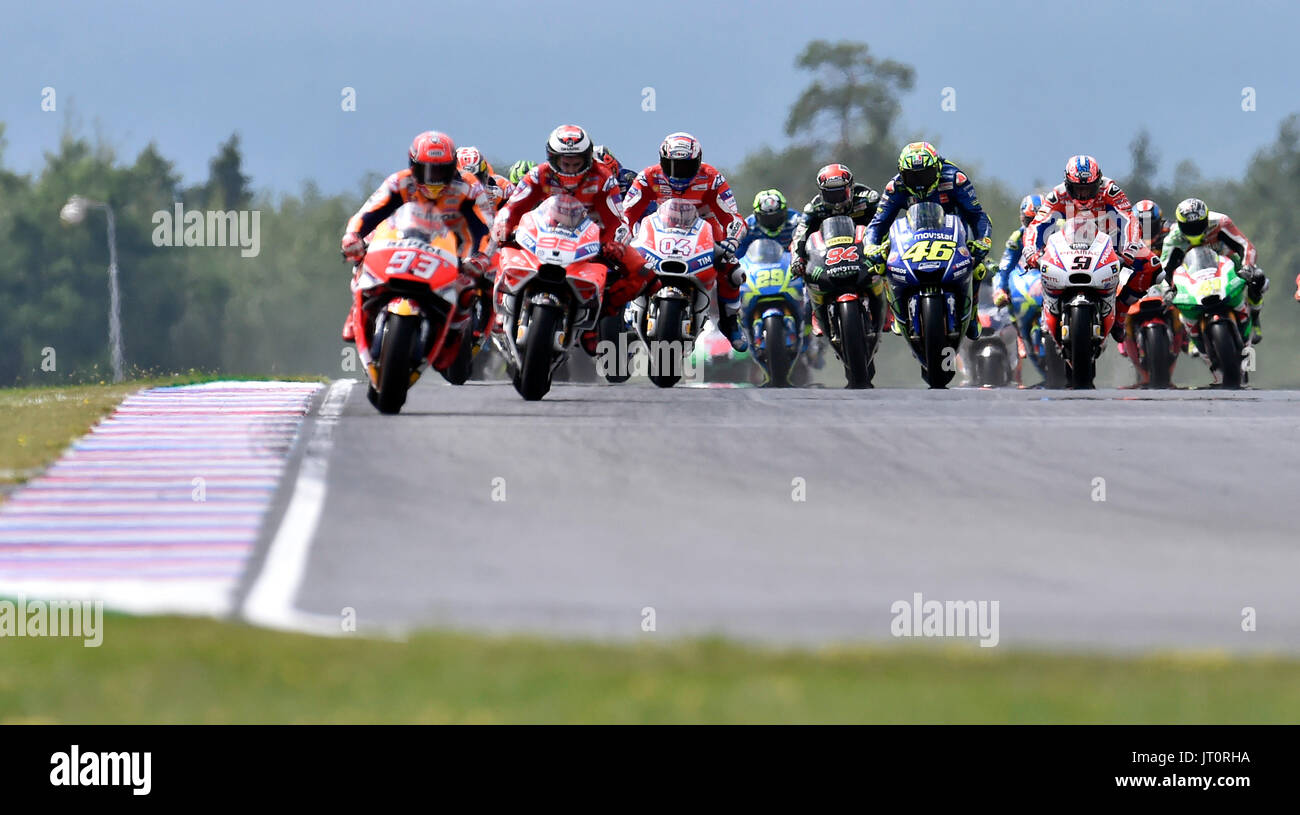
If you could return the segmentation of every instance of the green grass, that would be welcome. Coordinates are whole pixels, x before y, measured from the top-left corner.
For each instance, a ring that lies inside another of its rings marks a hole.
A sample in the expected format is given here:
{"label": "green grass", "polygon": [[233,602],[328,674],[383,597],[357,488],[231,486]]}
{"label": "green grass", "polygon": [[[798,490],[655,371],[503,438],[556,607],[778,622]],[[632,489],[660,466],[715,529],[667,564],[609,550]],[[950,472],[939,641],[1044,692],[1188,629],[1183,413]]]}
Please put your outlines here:
{"label": "green grass", "polygon": [[209,620],[108,616],[101,648],[84,648],[79,639],[0,639],[0,722],[125,723],[496,722],[624,723],[741,722],[1016,723],[1175,723],[1300,722],[1300,662],[1267,658],[1231,659],[1218,655],[1129,658],[989,652],[975,647],[937,649],[883,646],[805,651],[767,651],[711,640],[620,645],[428,633],[400,642],[356,638],[326,639],[263,630]]}
{"label": "green grass", "polygon": [[[147,387],[184,385],[230,378],[212,374],[192,373],[131,380],[120,384],[98,384],[0,389],[0,484],[21,483],[54,460],[73,441],[83,435],[96,423],[111,412],[126,395]],[[314,382],[319,378],[306,378]]]}

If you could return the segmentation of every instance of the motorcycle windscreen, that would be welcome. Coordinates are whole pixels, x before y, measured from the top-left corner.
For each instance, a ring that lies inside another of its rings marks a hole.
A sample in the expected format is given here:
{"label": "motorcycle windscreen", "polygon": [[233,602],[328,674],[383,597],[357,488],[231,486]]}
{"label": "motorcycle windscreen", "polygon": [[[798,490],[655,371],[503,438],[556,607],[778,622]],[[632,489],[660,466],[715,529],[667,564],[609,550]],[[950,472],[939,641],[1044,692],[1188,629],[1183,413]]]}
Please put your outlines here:
{"label": "motorcycle windscreen", "polygon": [[946,214],[940,204],[933,202],[920,202],[910,206],[906,213],[906,219],[912,232],[927,231],[937,231],[945,228],[945,220]]}
{"label": "motorcycle windscreen", "polygon": [[576,197],[565,194],[558,194],[550,197],[537,208],[535,216],[536,222],[544,228],[577,233],[587,218],[586,208]]}
{"label": "motorcycle windscreen", "polygon": [[1203,270],[1212,270],[1217,271],[1219,263],[1218,254],[1209,246],[1200,246],[1188,250],[1183,260],[1183,264],[1190,275]]}
{"label": "motorcycle windscreen", "polygon": [[688,231],[694,227],[698,216],[697,206],[689,201],[674,198],[670,199],[659,206],[656,215],[662,225],[666,229]]}
{"label": "motorcycle windscreen", "polygon": [[755,264],[767,265],[781,262],[785,252],[784,248],[775,240],[768,238],[762,238],[751,243],[744,256],[745,260]]}

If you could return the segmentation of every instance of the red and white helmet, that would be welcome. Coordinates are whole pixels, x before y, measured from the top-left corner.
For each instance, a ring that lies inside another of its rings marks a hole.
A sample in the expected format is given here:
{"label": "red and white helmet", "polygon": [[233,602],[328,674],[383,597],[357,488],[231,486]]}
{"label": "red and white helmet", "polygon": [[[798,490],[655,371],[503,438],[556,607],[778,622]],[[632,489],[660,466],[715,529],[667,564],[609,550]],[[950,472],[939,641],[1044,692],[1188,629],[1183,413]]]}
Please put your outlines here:
{"label": "red and white helmet", "polygon": [[1064,175],[1066,191],[1070,198],[1081,203],[1089,202],[1096,198],[1100,195],[1103,181],[1103,177],[1098,163],[1093,157],[1084,155],[1077,155],[1070,158],[1067,162]]}
{"label": "red and white helmet", "polygon": [[480,151],[474,145],[457,149],[456,153],[458,166],[460,170],[482,179],[488,173],[488,166]]}
{"label": "red and white helmet", "polygon": [[824,166],[819,172],[816,181],[823,200],[827,204],[834,206],[842,205],[850,201],[854,179],[852,172],[846,165],[836,163]]}
{"label": "red and white helmet", "polygon": [[409,149],[409,165],[412,175],[422,194],[429,199],[436,198],[443,188],[457,176],[457,153],[453,140],[445,134],[437,131],[426,131],[416,136]]}
{"label": "red and white helmet", "polygon": [[593,144],[584,130],[576,125],[563,125],[553,130],[548,139],[546,149],[548,163],[562,185],[569,188],[576,186],[590,169],[593,162]]}
{"label": "red and white helmet", "polygon": [[677,132],[667,136],[662,142],[660,148],[660,165],[671,186],[684,189],[699,173],[702,159],[702,150],[699,142],[691,134],[684,132]]}

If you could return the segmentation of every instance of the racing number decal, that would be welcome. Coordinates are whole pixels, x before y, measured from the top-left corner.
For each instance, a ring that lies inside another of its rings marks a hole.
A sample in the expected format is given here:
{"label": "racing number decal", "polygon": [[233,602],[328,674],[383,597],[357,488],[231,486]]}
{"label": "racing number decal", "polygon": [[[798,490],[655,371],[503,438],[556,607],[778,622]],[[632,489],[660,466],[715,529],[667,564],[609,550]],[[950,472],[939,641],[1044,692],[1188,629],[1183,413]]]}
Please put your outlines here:
{"label": "racing number decal", "polygon": [[859,257],[857,244],[846,247],[835,247],[828,250],[826,257],[826,263],[829,265],[835,265],[844,262],[858,261]]}
{"label": "racing number decal", "polygon": [[923,240],[915,243],[902,255],[903,259],[913,263],[923,261],[946,261],[951,259],[955,253],[956,243],[950,240]]}
{"label": "racing number decal", "polygon": [[578,246],[577,241],[561,238],[552,235],[548,235],[540,238],[537,243],[538,249],[558,249],[562,251],[575,251]]}
{"label": "racing number decal", "polygon": [[665,255],[670,254],[684,255],[688,253],[693,244],[693,240],[686,238],[673,238],[665,237],[660,239],[659,244],[660,252]]}
{"label": "racing number decal", "polygon": [[433,255],[412,250],[398,250],[392,255],[385,270],[389,276],[409,273],[423,279],[428,279],[432,276],[434,259]]}
{"label": "racing number decal", "polygon": [[1071,270],[1076,271],[1085,271],[1091,266],[1091,260],[1090,256],[1081,254],[1074,257],[1071,266]]}

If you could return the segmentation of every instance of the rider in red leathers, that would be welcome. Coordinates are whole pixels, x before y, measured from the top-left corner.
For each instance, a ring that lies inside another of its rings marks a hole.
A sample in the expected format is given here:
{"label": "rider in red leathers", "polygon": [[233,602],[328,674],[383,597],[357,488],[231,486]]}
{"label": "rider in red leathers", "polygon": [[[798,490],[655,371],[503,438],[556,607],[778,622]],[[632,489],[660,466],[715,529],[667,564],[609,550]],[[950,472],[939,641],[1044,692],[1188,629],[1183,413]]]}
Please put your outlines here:
{"label": "rider in red leathers", "polygon": [[739,283],[733,276],[740,267],[734,253],[746,230],[745,221],[740,215],[728,183],[719,171],[701,161],[702,152],[699,142],[688,133],[678,132],[666,137],[660,146],[660,163],[644,168],[631,183],[624,208],[628,222],[635,227],[647,213],[651,203],[659,203],[675,197],[696,204],[699,215],[711,225],[719,260],[717,283],[720,319],[718,326],[737,351],[747,350],[748,345],[737,319],[739,304]]}
{"label": "rider in red leathers", "polygon": [[[1142,239],[1139,223],[1123,190],[1111,179],[1103,175],[1096,160],[1090,156],[1078,155],[1067,160],[1064,182],[1056,186],[1045,198],[1035,217],[1025,229],[1023,263],[1026,268],[1035,268],[1045,247],[1047,230],[1053,220],[1083,216],[1092,217],[1100,227],[1107,230],[1124,265],[1131,270],[1129,279],[1117,294],[1116,315],[1121,315],[1151,287],[1162,268],[1159,260]],[[1114,319],[1112,334],[1118,343],[1124,339],[1124,319]]]}
{"label": "rider in red leathers", "polygon": [[[482,275],[489,266],[489,258],[475,250],[491,225],[493,205],[483,187],[474,176],[458,170],[455,144],[450,137],[437,131],[427,131],[416,136],[408,152],[408,168],[391,174],[348,221],[341,245],[343,258],[358,265],[366,253],[365,237],[405,203],[416,202],[430,206],[448,229],[457,235],[462,272],[476,277]],[[344,342],[354,342],[354,329],[350,310],[341,334]]]}
{"label": "rider in red leathers", "polygon": [[[563,125],[552,132],[547,143],[547,162],[535,167],[520,179],[511,197],[497,214],[491,233],[496,244],[506,243],[517,227],[521,218],[552,195],[563,194],[574,196],[587,208],[588,214],[600,227],[602,247],[601,256],[611,270],[603,301],[602,316],[621,314],[625,305],[637,296],[651,279],[641,255],[626,244],[629,234],[617,180],[605,166],[593,161],[593,143],[583,129],[573,125]],[[595,355],[598,338],[596,330],[584,331],[581,339],[584,350]]]}

